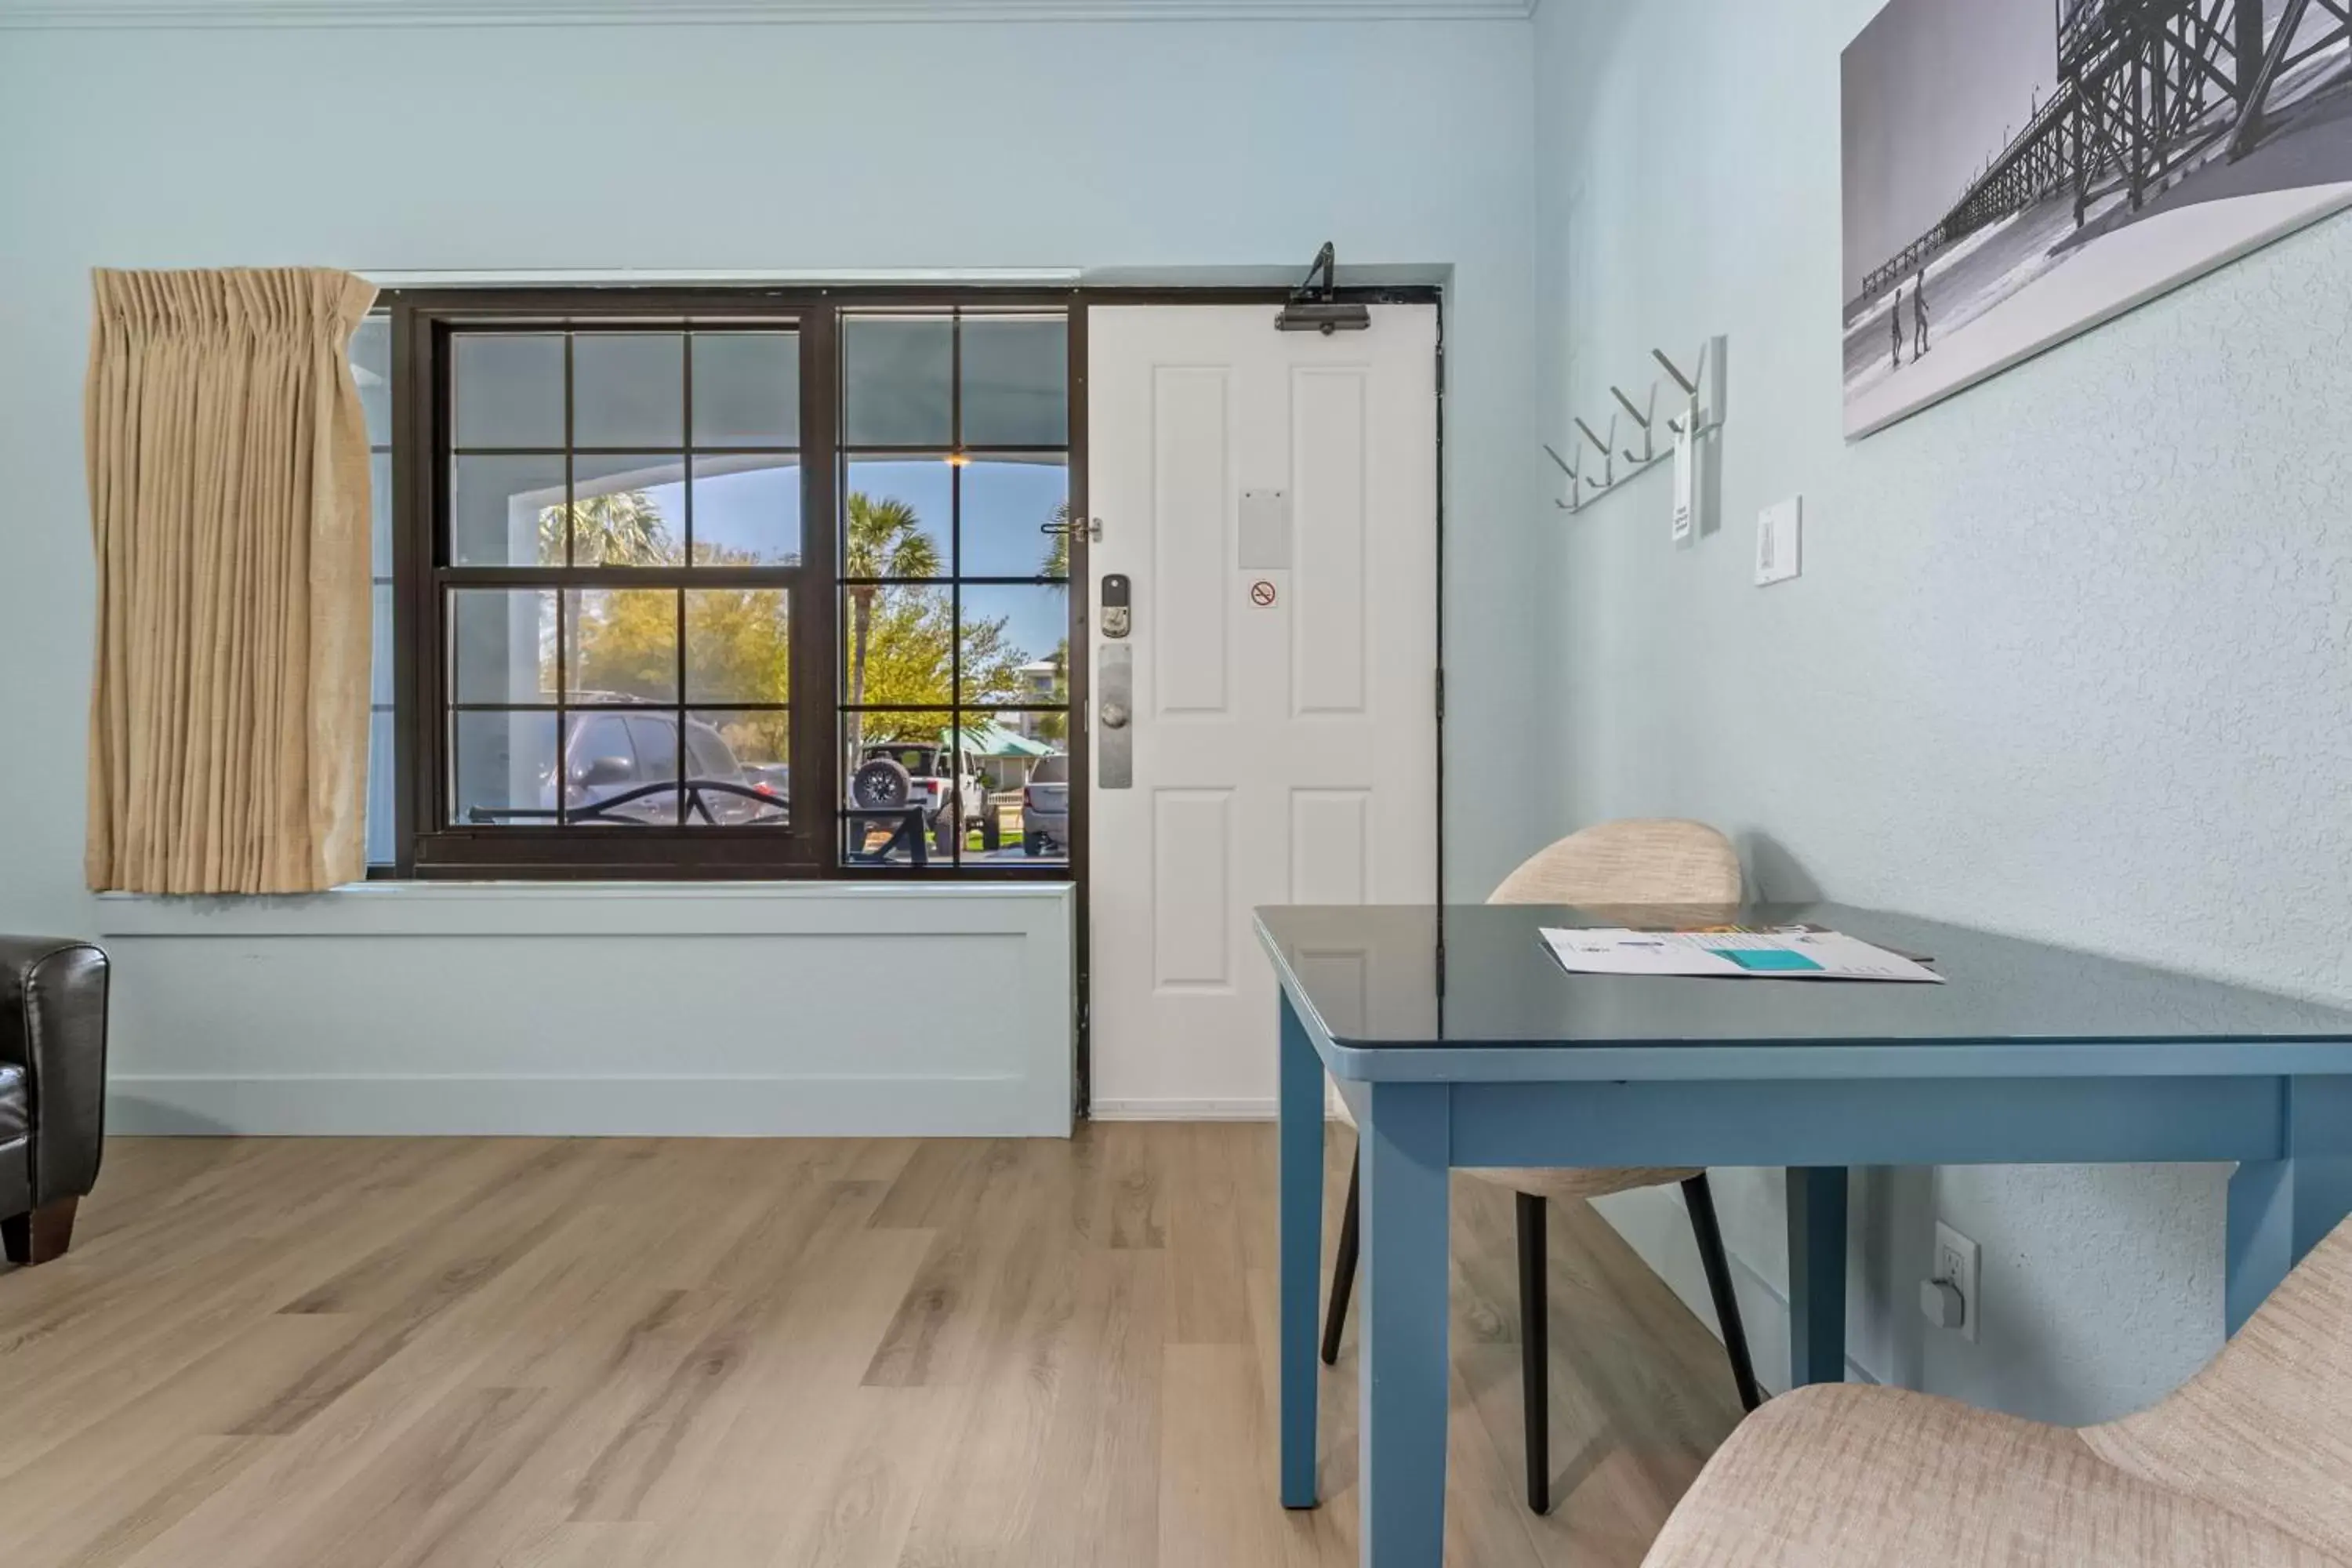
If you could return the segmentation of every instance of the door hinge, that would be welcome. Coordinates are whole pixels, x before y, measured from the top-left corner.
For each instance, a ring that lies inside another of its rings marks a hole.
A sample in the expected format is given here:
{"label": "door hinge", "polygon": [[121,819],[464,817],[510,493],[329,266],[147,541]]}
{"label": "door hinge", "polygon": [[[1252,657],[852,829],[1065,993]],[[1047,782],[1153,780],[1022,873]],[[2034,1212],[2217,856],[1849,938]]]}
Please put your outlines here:
{"label": "door hinge", "polygon": [[1440,668],[1436,673],[1434,684],[1434,701],[1436,717],[1442,721],[1444,716],[1445,707],[1445,681],[1444,669]]}

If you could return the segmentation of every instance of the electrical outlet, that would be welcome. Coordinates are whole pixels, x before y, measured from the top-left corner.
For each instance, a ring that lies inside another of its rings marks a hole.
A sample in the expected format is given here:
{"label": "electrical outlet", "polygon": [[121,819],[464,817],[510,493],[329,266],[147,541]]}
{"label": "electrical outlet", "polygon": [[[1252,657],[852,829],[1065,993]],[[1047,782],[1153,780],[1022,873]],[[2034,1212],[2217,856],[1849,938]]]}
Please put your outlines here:
{"label": "electrical outlet", "polygon": [[1759,587],[1797,577],[1801,570],[1802,509],[1801,495],[1766,508],[1758,516],[1753,581]]}
{"label": "electrical outlet", "polygon": [[1963,1339],[1973,1343],[1979,1340],[1982,1309],[1979,1283],[1980,1248],[1976,1242],[1940,1221],[1936,1224],[1934,1261],[1931,1275],[1935,1280],[1948,1281],[1958,1293],[1964,1307],[1958,1331]]}

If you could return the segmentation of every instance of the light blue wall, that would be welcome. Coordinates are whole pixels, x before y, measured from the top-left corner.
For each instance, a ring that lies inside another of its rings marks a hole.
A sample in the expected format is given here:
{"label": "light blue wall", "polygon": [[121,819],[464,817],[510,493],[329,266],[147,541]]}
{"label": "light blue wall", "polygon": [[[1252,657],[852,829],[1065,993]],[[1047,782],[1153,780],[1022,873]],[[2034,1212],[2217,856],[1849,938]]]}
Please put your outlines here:
{"label": "light blue wall", "polygon": [[[1453,729],[1453,752],[1519,775],[1552,770],[1538,712],[1553,687],[1523,650],[1541,633],[1544,535],[1525,526],[1538,479],[1528,468],[1536,344],[1528,338],[1533,119],[1524,22],[1455,24],[1158,24],[12,32],[0,38],[0,458],[11,501],[0,526],[0,667],[8,672],[0,763],[0,920],[89,929],[79,887],[82,738],[91,609],[79,424],[89,267],[315,262],[363,269],[1076,268],[1148,277],[1233,268],[1300,271],[1320,241],[1336,238],[1344,264],[1385,264],[1450,280],[1449,656],[1461,679],[1509,695],[1509,706],[1468,706]],[[1464,809],[1451,826],[1457,886],[1486,887],[1541,828],[1520,815]]]}
{"label": "light blue wall", "polygon": [[[1526,521],[1536,505],[1531,307],[1533,116],[1526,23],[276,29],[0,33],[0,465],[8,494],[0,541],[0,927],[91,931],[104,923],[80,889],[84,731],[92,595],[79,424],[89,267],[310,263],[368,270],[1071,268],[1128,279],[1296,275],[1327,237],[1344,261],[1446,282],[1453,376],[1448,410],[1448,656],[1459,685],[1499,700],[1464,704],[1452,728],[1452,763],[1509,777],[1555,778],[1553,672],[1525,652],[1542,637],[1553,540]],[[1483,889],[1545,830],[1532,814],[1463,805],[1449,823],[1454,885]],[[240,1070],[226,1043],[181,1040],[140,1048],[141,1071],[158,1077]],[[674,1071],[739,1071],[687,1038],[663,1046]],[[633,974],[628,936],[565,935]],[[782,1071],[793,1066],[790,1037],[766,1034]],[[320,912],[320,933],[341,931],[346,915]]]}
{"label": "light blue wall", "polygon": [[[1687,352],[1712,331],[1731,339],[1721,533],[1681,552],[1668,543],[1666,474],[1656,473],[1578,517],[1543,520],[1568,542],[1542,656],[1566,670],[1567,823],[1649,813],[1698,816],[1743,838],[1765,892],[1825,894],[2200,969],[2335,1000],[2352,1000],[2352,465],[2343,413],[2352,403],[2352,219],[2314,228],[1857,446],[1840,437],[1839,53],[1879,0],[1546,0],[1537,19],[1544,423],[1558,445],[1570,411],[1605,409],[1610,380],[1643,375],[1652,343]],[[1856,1354],[1871,1373],[2053,1419],[2103,1417],[2167,1390],[2219,1344],[2221,1170],[1920,1172],[1867,1183],[1858,1259]],[[1915,1303],[1937,1214],[1983,1244],[1985,1335],[1976,1345],[1926,1329]],[[1767,1180],[1738,1175],[1725,1184],[1733,1247],[1754,1271],[1751,1314],[1769,1318],[1783,1276],[1778,1206]],[[1767,591],[1750,585],[1756,510],[1798,490],[1805,495],[1804,576]],[[1638,1199],[1618,1215],[1673,1274],[1696,1280],[1673,1225]]]}

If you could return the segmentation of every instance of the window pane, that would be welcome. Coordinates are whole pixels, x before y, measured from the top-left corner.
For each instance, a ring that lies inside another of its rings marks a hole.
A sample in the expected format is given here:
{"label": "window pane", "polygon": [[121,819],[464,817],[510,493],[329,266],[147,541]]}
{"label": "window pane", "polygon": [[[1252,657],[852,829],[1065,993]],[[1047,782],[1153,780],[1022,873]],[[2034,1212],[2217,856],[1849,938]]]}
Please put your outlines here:
{"label": "window pane", "polygon": [[1040,531],[1046,525],[1066,522],[1068,488],[1066,458],[1056,456],[1038,458],[977,458],[961,471],[961,574],[967,576],[1067,576],[1068,567],[1067,537]]}
{"label": "window pane", "polygon": [[966,446],[1063,446],[1067,440],[1066,387],[1067,347],[1066,318],[1055,317],[1012,318],[964,317],[962,323],[961,364],[961,443]]}
{"label": "window pane", "polygon": [[452,565],[562,564],[565,464],[562,454],[527,456],[458,456],[452,460],[450,485],[450,561]]}
{"label": "window pane", "polygon": [[389,579],[394,574],[392,458],[389,453],[372,454],[370,466],[372,510],[371,522],[372,555],[372,576]]}
{"label": "window pane", "polygon": [[667,454],[576,456],[572,472],[572,565],[672,565],[681,563],[686,526],[685,468],[683,458]]}
{"label": "window pane", "polygon": [[683,445],[685,363],[682,333],[577,332],[572,346],[573,446],[677,447]]}
{"label": "window pane", "polygon": [[395,809],[394,796],[395,772],[394,714],[379,710],[371,713],[367,793],[365,810],[365,854],[368,866],[392,865],[395,862]]}
{"label": "window pane", "polygon": [[693,338],[693,441],[696,446],[799,446],[799,341],[796,332],[698,332]]}
{"label": "window pane", "polygon": [[460,447],[499,447],[560,448],[564,441],[564,338],[560,334],[458,333],[452,342],[455,445]]}
{"label": "window pane", "polygon": [[448,600],[449,666],[452,700],[461,703],[553,704],[556,691],[552,655],[556,637],[556,599],[554,590],[451,590]]}
{"label": "window pane", "polygon": [[575,703],[652,701],[675,702],[677,698],[677,591],[666,589],[598,590],[570,590],[565,595],[568,631],[566,701]]}
{"label": "window pane", "polygon": [[928,318],[852,316],[842,321],[843,441],[847,445],[945,446],[952,441],[951,411],[952,321],[946,317]]}
{"label": "window pane", "polygon": [[789,717],[785,712],[699,710],[688,714],[687,738],[690,781],[708,786],[689,792],[688,826],[789,826]]}
{"label": "window pane", "polygon": [[928,863],[942,864],[951,860],[967,795],[973,816],[982,808],[975,786],[964,788],[943,740],[953,721],[947,711],[842,714],[845,776],[842,851],[846,862],[912,864],[916,837],[921,837]]}
{"label": "window pane", "polygon": [[584,826],[652,824],[675,824],[677,811],[674,716],[589,712],[566,715],[564,809],[567,822]]}
{"label": "window pane", "polygon": [[845,578],[877,577],[922,578],[947,576],[952,572],[951,543],[954,468],[943,459],[851,460],[845,464],[843,531],[840,574]]}
{"label": "window pane", "polygon": [[592,772],[599,775],[598,788],[646,782],[638,772],[635,752],[625,717],[616,711],[594,711],[568,713],[565,749],[567,774],[576,787]]}
{"label": "window pane", "polygon": [[481,824],[545,825],[554,821],[553,779],[556,751],[556,715],[549,712],[457,712],[450,715],[451,746],[450,819],[453,826]]}
{"label": "window pane", "polygon": [[798,564],[802,552],[802,477],[797,458],[745,455],[719,456],[697,455],[691,459],[695,529],[694,563],[705,564]]}
{"label": "window pane", "polygon": [[353,332],[350,342],[349,356],[364,413],[370,445],[380,447],[391,445],[391,384],[390,324],[387,317],[373,315],[364,319]]}
{"label": "window pane", "polygon": [[390,585],[378,584],[372,589],[371,706],[390,706],[394,701],[394,629],[393,590]]}
{"label": "window pane", "polygon": [[[1059,749],[1050,755],[1011,764],[1007,788],[1019,792],[1017,856],[1024,864],[1067,864],[1069,858],[1069,756]],[[1029,736],[1059,748],[1066,745],[1066,714],[1000,715],[1002,721],[1017,720],[1027,726]]]}
{"label": "window pane", "polygon": [[678,776],[679,762],[677,720],[675,713],[630,713],[624,716],[641,771],[649,781]]}
{"label": "window pane", "polygon": [[1030,743],[1016,714],[979,714],[968,711],[961,713],[961,742],[965,775],[976,785],[962,825],[958,861],[963,868],[1000,867],[1035,858],[1024,852],[1023,817],[1024,807],[1024,790],[1033,758],[1024,748]]}
{"label": "window pane", "polygon": [[[961,591],[961,667],[960,700],[965,705],[1065,700],[1063,679],[1057,672],[1066,668],[1068,650],[1068,590],[1064,586],[966,586]],[[1045,688],[1045,696],[1031,695],[1049,678],[1057,683]]]}
{"label": "window pane", "polygon": [[780,703],[788,701],[791,657],[789,592],[783,589],[732,588],[687,591],[685,595],[688,640],[686,700],[690,702]]}
{"label": "window pane", "polygon": [[896,705],[948,707],[952,701],[953,602],[950,589],[943,586],[850,586],[842,590],[843,691],[845,706]]}

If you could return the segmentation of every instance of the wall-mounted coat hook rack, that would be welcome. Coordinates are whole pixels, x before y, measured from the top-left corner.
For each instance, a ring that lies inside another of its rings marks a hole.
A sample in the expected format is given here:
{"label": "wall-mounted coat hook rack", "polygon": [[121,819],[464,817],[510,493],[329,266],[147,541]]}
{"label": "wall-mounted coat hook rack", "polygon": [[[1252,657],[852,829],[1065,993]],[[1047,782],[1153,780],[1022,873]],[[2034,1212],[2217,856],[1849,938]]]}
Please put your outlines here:
{"label": "wall-mounted coat hook rack", "polygon": [[[1580,416],[1571,421],[1587,442],[1603,457],[1601,477],[1582,473],[1547,444],[1543,449],[1569,479],[1570,500],[1555,504],[1572,513],[1659,463],[1670,460],[1682,445],[1718,436],[1723,427],[1726,394],[1726,338],[1719,335],[1704,341],[1689,374],[1662,349],[1652,349],[1653,358],[1677,387],[1684,405],[1679,416],[1667,416],[1663,421],[1675,441],[1662,451],[1655,443],[1658,383],[1652,377],[1641,403],[1617,384],[1608,386],[1612,396],[1642,434],[1640,449],[1619,448],[1616,440],[1618,415],[1612,414],[1606,439]],[[1621,456],[1630,467],[1623,475],[1616,473],[1614,464]]]}

